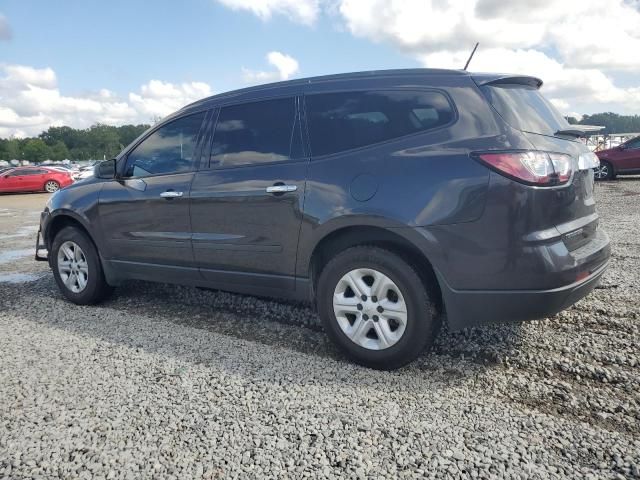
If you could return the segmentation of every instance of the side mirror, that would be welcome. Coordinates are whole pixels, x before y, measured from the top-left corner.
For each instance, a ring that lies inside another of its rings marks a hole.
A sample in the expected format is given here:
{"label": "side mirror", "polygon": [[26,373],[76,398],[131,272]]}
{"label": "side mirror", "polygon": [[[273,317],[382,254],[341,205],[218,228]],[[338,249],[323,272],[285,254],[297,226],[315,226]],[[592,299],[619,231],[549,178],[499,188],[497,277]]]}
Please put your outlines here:
{"label": "side mirror", "polygon": [[111,159],[99,163],[95,166],[94,171],[94,177],[102,179],[111,179],[115,178],[116,174],[116,159]]}

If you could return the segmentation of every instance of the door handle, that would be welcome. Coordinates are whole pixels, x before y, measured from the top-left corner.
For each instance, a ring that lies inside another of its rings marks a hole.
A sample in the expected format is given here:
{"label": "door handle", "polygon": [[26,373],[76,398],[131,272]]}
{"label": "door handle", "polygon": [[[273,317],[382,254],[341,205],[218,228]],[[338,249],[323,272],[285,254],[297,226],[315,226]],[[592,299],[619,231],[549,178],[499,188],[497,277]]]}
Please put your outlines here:
{"label": "door handle", "polygon": [[292,192],[297,190],[297,186],[296,185],[292,185],[278,184],[279,185],[275,185],[267,187],[266,190],[267,193],[283,193]]}
{"label": "door handle", "polygon": [[174,198],[181,197],[183,196],[183,192],[171,191],[165,191],[160,194],[160,197],[165,198]]}

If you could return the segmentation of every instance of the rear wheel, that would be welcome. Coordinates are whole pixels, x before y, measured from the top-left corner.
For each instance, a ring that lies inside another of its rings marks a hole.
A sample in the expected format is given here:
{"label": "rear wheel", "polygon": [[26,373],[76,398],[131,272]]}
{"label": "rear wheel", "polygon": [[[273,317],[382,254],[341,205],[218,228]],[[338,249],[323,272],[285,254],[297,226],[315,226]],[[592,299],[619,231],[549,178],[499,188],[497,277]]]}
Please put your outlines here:
{"label": "rear wheel", "polygon": [[387,370],[398,368],[415,359],[433,341],[436,331],[433,304],[421,279],[412,267],[399,256],[388,250],[371,246],[362,246],[348,249],[333,258],[323,269],[318,282],[318,309],[326,331],[332,340],[355,362],[373,368]]}
{"label": "rear wheel", "polygon": [[594,169],[594,178],[597,180],[610,180],[615,178],[614,171],[612,166],[609,162],[601,160],[599,166]]}
{"label": "rear wheel", "polygon": [[97,250],[93,243],[81,229],[74,227],[65,227],[55,236],[50,253],[54,277],[58,286],[65,297],[74,303],[84,305],[97,303],[105,299],[114,289],[106,283]]}
{"label": "rear wheel", "polygon": [[53,180],[50,180],[45,183],[44,187],[45,191],[50,192],[48,193],[53,193],[59,190],[60,187],[59,183]]}

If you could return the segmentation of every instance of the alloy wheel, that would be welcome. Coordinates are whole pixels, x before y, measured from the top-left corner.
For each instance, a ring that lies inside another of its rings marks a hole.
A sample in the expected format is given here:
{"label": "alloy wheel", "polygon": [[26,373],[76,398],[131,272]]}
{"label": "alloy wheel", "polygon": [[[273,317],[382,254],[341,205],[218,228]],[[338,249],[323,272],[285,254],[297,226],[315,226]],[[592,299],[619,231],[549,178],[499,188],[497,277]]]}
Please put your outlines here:
{"label": "alloy wheel", "polygon": [[58,271],[65,287],[74,293],[80,293],[86,288],[89,276],[89,271],[87,259],[83,251],[78,244],[72,241],[66,241],[60,247],[58,251],[57,260]]}
{"label": "alloy wheel", "polygon": [[594,169],[594,175],[596,179],[601,180],[605,179],[609,177],[610,173],[608,165],[604,164],[600,164],[599,166]]}
{"label": "alloy wheel", "polygon": [[45,190],[50,193],[53,193],[59,190],[59,185],[57,182],[53,181],[47,181],[45,185]]}
{"label": "alloy wheel", "polygon": [[402,337],[406,328],[408,315],[406,303],[398,285],[386,275],[376,270],[368,268],[360,268],[348,272],[340,280],[335,288],[333,300],[333,308],[338,323],[342,331],[351,341],[364,348],[371,350],[383,350],[396,344]]}

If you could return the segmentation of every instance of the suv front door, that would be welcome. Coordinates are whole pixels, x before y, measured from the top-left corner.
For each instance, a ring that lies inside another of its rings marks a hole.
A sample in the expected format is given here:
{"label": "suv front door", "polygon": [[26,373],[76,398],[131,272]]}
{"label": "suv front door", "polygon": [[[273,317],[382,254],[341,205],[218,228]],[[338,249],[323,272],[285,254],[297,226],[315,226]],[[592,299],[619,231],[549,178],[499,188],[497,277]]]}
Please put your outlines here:
{"label": "suv front door", "polygon": [[209,154],[204,160],[205,166],[197,173],[192,186],[192,205],[191,210],[194,256],[204,278],[209,282],[238,291],[256,291],[295,290],[295,267],[298,238],[301,222],[308,162],[304,152],[296,97],[286,97],[234,105],[224,106],[219,110]]}
{"label": "suv front door", "polygon": [[100,194],[99,217],[106,244],[105,255],[117,268],[122,269],[135,278],[145,278],[149,275],[158,275],[161,265],[170,276],[167,281],[183,281],[198,277],[197,269],[193,264],[189,210],[190,187],[196,167],[195,159],[199,157],[199,134],[207,112],[200,112],[171,121],[159,127],[130,151],[118,164],[119,177],[105,184]]}

